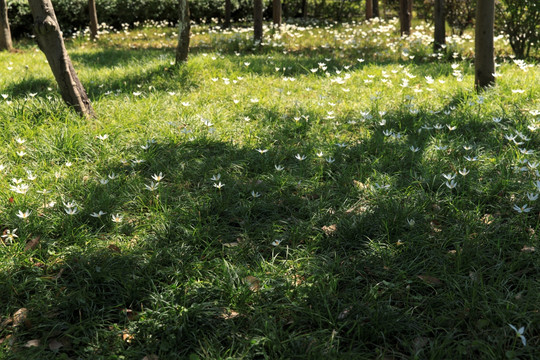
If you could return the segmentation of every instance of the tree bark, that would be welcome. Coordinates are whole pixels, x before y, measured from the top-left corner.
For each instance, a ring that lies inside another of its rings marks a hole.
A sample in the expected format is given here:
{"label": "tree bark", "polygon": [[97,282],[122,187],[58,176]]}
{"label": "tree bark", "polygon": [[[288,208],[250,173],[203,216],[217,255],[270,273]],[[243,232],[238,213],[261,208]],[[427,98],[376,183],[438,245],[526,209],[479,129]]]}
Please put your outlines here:
{"label": "tree bark", "polygon": [[189,49],[190,37],[190,17],[188,0],[180,0],[179,9],[180,7],[179,28],[179,38],[177,47],[176,52],[176,63],[179,63],[187,61]]}
{"label": "tree bark", "polygon": [[373,0],[366,0],[366,20],[373,18]]}
{"label": "tree bark", "polygon": [[401,35],[410,35],[411,22],[412,14],[412,0],[400,0],[400,25]]}
{"label": "tree bark", "polygon": [[445,4],[444,5],[444,0],[435,0],[434,7],[434,24],[435,28],[434,33],[434,51],[436,52],[440,50],[445,43],[445,19],[444,12],[445,12],[444,8]]}
{"label": "tree bark", "polygon": [[379,0],[372,0],[373,2],[373,16],[378,18],[380,17],[379,6]]}
{"label": "tree bark", "polygon": [[97,38],[98,28],[98,20],[97,15],[96,4],[95,0],[89,0],[88,4],[89,6],[90,27],[91,40],[95,40]]}
{"label": "tree bark", "polygon": [[308,5],[307,0],[302,0],[302,16],[304,19],[307,18]]}
{"label": "tree bark", "polygon": [[281,26],[282,20],[282,7],[281,0],[273,0],[273,25],[278,27]]}
{"label": "tree bark", "polygon": [[9,51],[12,50],[12,41],[9,23],[6,0],[0,0],[0,51],[5,50]]}
{"label": "tree bark", "polygon": [[262,43],[263,33],[263,4],[262,0],[254,0],[254,41],[257,43]]}
{"label": "tree bark", "polygon": [[231,17],[232,7],[231,0],[225,0],[225,14],[223,28],[230,28],[231,24]]}
{"label": "tree bark", "polygon": [[475,31],[475,88],[478,91],[495,83],[494,38],[494,22],[495,0],[477,0]]}
{"label": "tree bark", "polygon": [[95,113],[86,92],[75,71],[64,44],[62,33],[55,15],[51,0],[28,0],[34,21],[34,30],[39,48],[42,50],[46,57],[57,82],[63,99],[68,105],[73,106],[78,113],[86,117],[94,117]]}

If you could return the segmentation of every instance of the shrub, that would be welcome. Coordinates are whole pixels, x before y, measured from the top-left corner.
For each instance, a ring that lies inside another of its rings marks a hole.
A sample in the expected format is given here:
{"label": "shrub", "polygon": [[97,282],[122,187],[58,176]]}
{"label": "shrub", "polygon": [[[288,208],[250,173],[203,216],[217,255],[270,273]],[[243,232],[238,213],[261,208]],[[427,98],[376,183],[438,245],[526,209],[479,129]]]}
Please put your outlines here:
{"label": "shrub", "polygon": [[531,49],[539,48],[540,36],[540,3],[536,0],[502,0],[497,2],[497,25],[509,38],[509,42],[516,57],[521,58],[529,57]]}

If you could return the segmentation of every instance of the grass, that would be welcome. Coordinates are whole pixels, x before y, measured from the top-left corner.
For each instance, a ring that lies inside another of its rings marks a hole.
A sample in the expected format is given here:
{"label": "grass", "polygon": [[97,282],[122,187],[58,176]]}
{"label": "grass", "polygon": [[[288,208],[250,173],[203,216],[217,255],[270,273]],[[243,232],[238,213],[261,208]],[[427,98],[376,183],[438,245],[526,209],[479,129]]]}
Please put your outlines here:
{"label": "grass", "polygon": [[[8,359],[140,359],[154,355],[162,359],[292,358],[379,359],[431,358],[534,359],[540,355],[539,274],[538,246],[539,206],[533,195],[539,192],[540,69],[537,64],[512,61],[505,39],[497,39],[497,85],[479,95],[473,91],[472,37],[452,38],[445,53],[431,54],[430,27],[419,25],[410,39],[399,39],[396,23],[363,24],[286,26],[278,35],[267,29],[264,47],[254,49],[249,28],[224,31],[206,27],[195,27],[190,58],[186,65],[174,67],[175,29],[152,26],[103,35],[96,43],[79,36],[68,42],[69,52],[99,117],[83,120],[63,105],[44,57],[32,43],[20,42],[18,53],[0,53],[0,119],[1,132],[0,223],[4,235],[0,247],[0,357]],[[522,327],[527,346],[510,326]]]}

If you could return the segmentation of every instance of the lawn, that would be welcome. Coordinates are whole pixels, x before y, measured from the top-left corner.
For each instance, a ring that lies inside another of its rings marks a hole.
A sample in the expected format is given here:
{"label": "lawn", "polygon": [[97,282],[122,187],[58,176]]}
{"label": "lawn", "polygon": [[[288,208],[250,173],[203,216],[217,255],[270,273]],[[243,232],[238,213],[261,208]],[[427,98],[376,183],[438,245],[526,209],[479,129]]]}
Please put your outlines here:
{"label": "lawn", "polygon": [[538,256],[540,215],[540,65],[513,59],[504,38],[496,37],[497,85],[479,94],[474,91],[473,36],[449,37],[447,49],[437,55],[431,52],[432,28],[419,22],[409,38],[400,38],[397,21],[386,22],[338,24],[310,23],[284,26],[280,32],[266,28],[263,47],[253,46],[251,28],[239,26],[227,31],[206,25],[194,27],[189,63],[174,67],[175,29],[161,23],[116,32],[105,29],[96,43],[79,34],[67,41],[68,51],[98,115],[95,119],[81,119],[63,103],[45,58],[32,42],[20,41],[16,53],[0,53],[0,232],[0,359],[469,359],[536,359],[540,357],[540,261]]}

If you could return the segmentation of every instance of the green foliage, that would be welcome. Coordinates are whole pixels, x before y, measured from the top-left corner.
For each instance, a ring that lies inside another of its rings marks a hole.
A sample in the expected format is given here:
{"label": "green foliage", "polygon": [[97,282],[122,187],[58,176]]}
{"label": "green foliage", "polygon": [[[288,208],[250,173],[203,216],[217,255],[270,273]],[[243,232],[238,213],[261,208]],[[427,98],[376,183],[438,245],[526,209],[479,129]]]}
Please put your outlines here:
{"label": "green foliage", "polygon": [[452,29],[462,35],[465,29],[474,25],[475,14],[476,10],[476,0],[445,0],[445,13],[446,19]]}
{"label": "green foliage", "polygon": [[509,38],[510,44],[516,56],[521,59],[529,57],[532,49],[540,49],[540,2],[537,0],[501,0],[497,2],[497,25]]}

